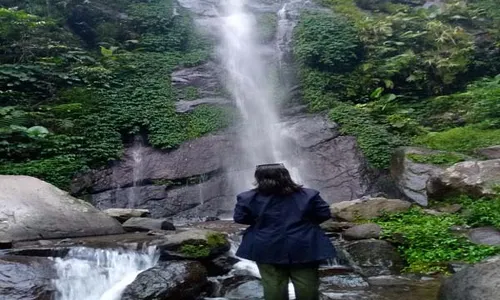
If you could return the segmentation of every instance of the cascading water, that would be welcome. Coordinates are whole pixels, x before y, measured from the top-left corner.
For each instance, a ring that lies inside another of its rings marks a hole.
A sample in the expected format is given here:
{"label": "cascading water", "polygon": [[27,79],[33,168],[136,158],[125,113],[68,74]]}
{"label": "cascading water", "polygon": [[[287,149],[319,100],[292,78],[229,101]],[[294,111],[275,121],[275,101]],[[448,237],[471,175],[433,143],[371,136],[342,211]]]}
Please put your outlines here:
{"label": "cascading water", "polygon": [[119,250],[98,249],[80,247],[71,249],[65,258],[55,258],[55,267],[57,271],[57,279],[52,280],[57,292],[55,300],[117,300],[121,299],[121,295],[125,289],[136,277],[139,273],[152,267],[157,263],[159,257],[154,247],[149,248],[142,252]]}
{"label": "cascading water", "polygon": [[128,208],[135,208],[138,201],[139,193],[139,189],[136,187],[140,184],[143,177],[144,169],[143,160],[144,142],[142,136],[136,136],[134,139],[134,143],[132,149],[132,159],[133,163],[132,170],[132,176],[133,174],[132,182],[133,186],[129,189],[128,202]]}
{"label": "cascading water", "polygon": [[[272,83],[272,58],[265,58],[266,51],[269,47],[259,43],[256,29],[258,25],[254,15],[245,10],[245,0],[230,0],[223,3],[223,11],[221,15],[220,33],[221,43],[219,49],[221,60],[227,75],[225,82],[228,90],[232,95],[239,109],[243,119],[242,129],[240,135],[242,152],[241,163],[239,174],[231,174],[234,182],[234,187],[236,191],[248,189],[253,181],[251,169],[256,165],[265,163],[284,162],[288,167],[286,153],[286,143],[282,137],[275,97],[275,88]],[[290,167],[294,180],[301,181],[297,171]],[[271,49],[274,54],[277,49]]]}

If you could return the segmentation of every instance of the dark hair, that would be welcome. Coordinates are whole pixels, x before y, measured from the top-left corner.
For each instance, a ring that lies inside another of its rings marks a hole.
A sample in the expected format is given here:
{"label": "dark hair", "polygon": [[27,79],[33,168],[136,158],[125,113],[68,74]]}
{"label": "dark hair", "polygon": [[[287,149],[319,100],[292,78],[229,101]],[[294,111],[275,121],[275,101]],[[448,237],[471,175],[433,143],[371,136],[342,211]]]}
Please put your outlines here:
{"label": "dark hair", "polygon": [[263,194],[286,195],[292,194],[301,190],[302,186],[295,183],[292,179],[289,172],[283,164],[267,164],[263,165],[258,165],[255,172],[256,186],[257,191]]}

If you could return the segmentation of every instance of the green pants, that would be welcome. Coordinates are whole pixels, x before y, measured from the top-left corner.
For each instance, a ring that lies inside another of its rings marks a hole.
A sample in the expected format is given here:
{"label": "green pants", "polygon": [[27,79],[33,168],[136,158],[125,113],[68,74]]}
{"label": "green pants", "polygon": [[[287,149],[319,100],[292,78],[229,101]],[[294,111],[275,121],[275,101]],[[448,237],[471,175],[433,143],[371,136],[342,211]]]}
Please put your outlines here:
{"label": "green pants", "polygon": [[288,286],[289,280],[291,280],[295,290],[296,300],[319,300],[319,285],[318,266],[317,264],[309,265],[280,265],[258,264],[259,271],[262,278],[265,300],[288,300]]}

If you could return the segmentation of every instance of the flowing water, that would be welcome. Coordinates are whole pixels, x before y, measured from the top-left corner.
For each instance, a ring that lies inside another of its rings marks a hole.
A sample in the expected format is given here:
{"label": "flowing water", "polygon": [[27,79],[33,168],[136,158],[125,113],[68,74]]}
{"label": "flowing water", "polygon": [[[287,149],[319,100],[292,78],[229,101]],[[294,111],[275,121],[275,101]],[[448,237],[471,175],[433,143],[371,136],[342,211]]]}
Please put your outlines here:
{"label": "flowing water", "polygon": [[139,195],[139,191],[138,187],[141,183],[143,176],[145,167],[143,163],[144,142],[142,136],[136,136],[131,150],[133,164],[132,167],[132,186],[129,190],[128,199],[128,208],[135,208],[138,202]]}
{"label": "flowing water", "polygon": [[149,248],[142,252],[119,250],[84,248],[84,247],[72,248],[65,258],[55,258],[55,265],[58,277],[53,282],[57,292],[55,300],[120,300],[122,293],[125,289],[136,277],[139,273],[154,266],[157,262],[159,257],[154,248]]}
{"label": "flowing water", "polygon": [[[242,171],[232,175],[235,191],[248,189],[253,181],[252,172],[248,170],[259,164],[281,162],[286,164],[290,169],[295,180],[300,181],[299,171],[292,167],[286,154],[287,146],[286,142],[281,131],[277,102],[278,81],[272,77],[278,66],[272,63],[280,53],[279,48],[282,44],[278,43],[278,47],[260,44],[257,32],[258,25],[255,15],[245,9],[246,5],[246,0],[226,0],[222,6],[220,28],[220,44],[218,50],[221,62],[226,72],[225,85],[235,101],[243,119],[242,132],[240,133]],[[269,57],[270,52],[275,54]],[[285,35],[282,31],[280,35]]]}

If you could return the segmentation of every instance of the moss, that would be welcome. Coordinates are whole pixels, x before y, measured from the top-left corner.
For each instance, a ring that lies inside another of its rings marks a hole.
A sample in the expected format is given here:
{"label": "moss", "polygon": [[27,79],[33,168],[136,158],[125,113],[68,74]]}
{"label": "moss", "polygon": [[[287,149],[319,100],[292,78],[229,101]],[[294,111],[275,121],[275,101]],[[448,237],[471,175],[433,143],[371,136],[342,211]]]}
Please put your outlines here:
{"label": "moss", "polygon": [[463,155],[455,153],[442,153],[430,154],[426,155],[424,154],[410,153],[405,156],[414,162],[418,163],[431,164],[447,166],[463,161],[467,158]]}
{"label": "moss", "polygon": [[206,241],[204,240],[189,241],[183,244],[180,248],[180,252],[187,257],[192,258],[204,258],[208,257],[217,249],[223,247],[227,244],[226,236],[221,233],[209,233],[206,237]]}

